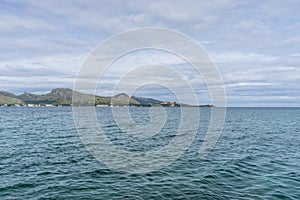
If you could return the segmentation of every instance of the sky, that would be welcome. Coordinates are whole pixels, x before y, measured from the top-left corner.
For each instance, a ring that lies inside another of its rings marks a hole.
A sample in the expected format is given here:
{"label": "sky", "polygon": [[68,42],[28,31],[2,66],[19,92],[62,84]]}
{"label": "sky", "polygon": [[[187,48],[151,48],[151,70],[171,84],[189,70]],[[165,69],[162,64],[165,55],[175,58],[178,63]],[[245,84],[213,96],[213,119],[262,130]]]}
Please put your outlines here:
{"label": "sky", "polygon": [[[65,1],[57,0],[49,1],[27,0],[22,1],[14,0],[1,0],[0,5],[0,90],[9,91],[20,95],[25,91],[36,93],[45,93],[54,88],[61,87],[73,88],[74,81],[81,66],[89,54],[97,45],[115,34],[135,28],[150,27],[156,27],[172,29],[183,33],[197,41],[205,50],[216,65],[223,79],[226,92],[227,106],[277,106],[300,107],[300,0],[290,0],[282,1],[278,0],[250,1],[228,0],[218,1],[214,0],[206,1],[152,1],[134,0],[130,1],[82,0]],[[178,65],[182,63],[172,63],[177,59],[170,55],[154,52],[135,53],[129,58],[121,58],[115,65],[115,70],[128,67],[138,59],[154,60],[158,58],[165,64]],[[159,86],[147,86],[141,88],[137,94],[170,101],[174,98],[167,89]],[[199,80],[194,82],[200,101],[207,104],[209,98],[205,84]],[[182,67],[185,78],[190,80],[198,78],[192,72]],[[110,87],[99,87],[99,94],[107,95],[111,89]],[[108,83],[112,76],[107,75]],[[112,75],[114,70],[112,66]]]}

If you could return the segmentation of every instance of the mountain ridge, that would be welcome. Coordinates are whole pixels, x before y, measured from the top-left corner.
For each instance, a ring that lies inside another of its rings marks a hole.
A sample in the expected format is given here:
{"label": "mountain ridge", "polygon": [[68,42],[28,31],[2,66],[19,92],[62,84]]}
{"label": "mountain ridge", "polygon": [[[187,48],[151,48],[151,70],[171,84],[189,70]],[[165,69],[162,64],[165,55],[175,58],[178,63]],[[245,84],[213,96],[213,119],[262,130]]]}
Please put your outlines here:
{"label": "mountain ridge", "polygon": [[[40,95],[27,92],[19,95],[16,95],[12,93],[4,91],[0,91],[0,105],[5,105],[5,104],[9,105],[14,104],[26,105],[31,104],[38,104],[42,105],[46,104],[57,105],[72,105],[72,100],[73,94],[78,95],[79,99],[81,99],[88,104],[93,104],[93,99],[96,105],[108,105],[106,106],[115,105],[123,106],[128,105],[139,106],[143,106],[143,103],[139,102],[139,99],[145,99],[142,97],[133,98],[124,93],[122,93],[109,97],[87,94],[83,93],[67,88],[56,88],[45,94],[40,94]],[[156,100],[154,102],[160,102],[162,101]],[[152,99],[149,98],[150,103]]]}
{"label": "mountain ridge", "polygon": [[[170,102],[158,100],[153,98],[149,98],[134,96],[130,96],[124,93],[122,93],[109,97],[87,94],[83,93],[67,88],[56,88],[45,94],[36,94],[25,92],[19,95],[4,91],[0,91],[0,106],[11,106],[15,105],[18,106],[39,105],[51,106],[72,106],[70,105],[78,106],[82,105],[95,106],[157,106],[178,107],[182,106],[187,107],[191,107],[191,105],[174,102]],[[73,95],[75,95],[77,102],[72,102]],[[211,104],[206,106],[211,107]]]}

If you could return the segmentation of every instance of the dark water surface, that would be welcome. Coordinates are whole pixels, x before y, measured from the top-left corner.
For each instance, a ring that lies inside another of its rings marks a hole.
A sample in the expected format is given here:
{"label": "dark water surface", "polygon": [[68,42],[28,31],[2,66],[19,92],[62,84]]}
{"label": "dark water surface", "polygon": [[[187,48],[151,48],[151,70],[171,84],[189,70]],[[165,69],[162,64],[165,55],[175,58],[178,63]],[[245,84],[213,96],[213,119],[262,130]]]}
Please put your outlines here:
{"label": "dark water surface", "polygon": [[[215,148],[203,159],[199,158],[198,152],[200,147],[210,119],[210,108],[201,108],[200,126],[196,137],[189,150],[176,161],[167,167],[158,171],[141,174],[131,174],[112,170],[94,158],[86,149],[77,135],[70,107],[50,108],[0,107],[0,199],[165,199],[300,199],[300,108],[228,108],[224,130]],[[148,142],[137,140],[130,140],[130,137],[125,137],[114,122],[108,108],[97,108],[98,117],[109,138],[116,144],[130,151],[147,151],[150,143],[163,147],[175,134],[178,124],[171,120],[167,123],[162,135],[152,137]],[[132,108],[132,118],[139,123],[146,123],[149,119],[146,108]],[[171,112],[171,117],[177,114],[176,108]]]}

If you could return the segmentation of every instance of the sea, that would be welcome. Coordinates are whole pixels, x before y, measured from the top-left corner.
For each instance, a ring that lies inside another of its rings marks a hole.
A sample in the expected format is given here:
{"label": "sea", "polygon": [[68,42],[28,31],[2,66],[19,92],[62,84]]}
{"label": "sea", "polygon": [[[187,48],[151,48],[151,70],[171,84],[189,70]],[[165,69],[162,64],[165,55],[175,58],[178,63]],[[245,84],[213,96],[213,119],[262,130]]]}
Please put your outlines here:
{"label": "sea", "polygon": [[[211,119],[211,114],[214,108],[200,108],[199,123],[195,130],[195,134],[188,148],[176,159],[161,168],[138,173],[115,169],[106,162],[103,162],[94,155],[83,141],[76,128],[72,107],[0,107],[0,199],[119,199],[248,199],[300,199],[300,108],[226,108],[225,122],[215,145],[206,156],[199,156],[199,150],[205,139]],[[99,125],[109,140],[121,150],[137,153],[157,150],[168,144],[175,137],[180,125],[180,108],[166,108],[165,122],[159,133],[145,137],[139,137],[120,128],[114,117],[124,112],[123,108],[95,108],[96,115]],[[151,117],[149,113],[151,108],[128,107],[133,123],[143,125],[151,122]],[[126,159],[110,156],[105,159],[120,159],[119,162],[126,164]],[[150,162],[160,163],[160,157]],[[155,116],[155,109],[150,113]],[[195,108],[189,108],[192,113]],[[194,128],[194,123],[189,125]],[[151,127],[155,129],[155,123]]]}

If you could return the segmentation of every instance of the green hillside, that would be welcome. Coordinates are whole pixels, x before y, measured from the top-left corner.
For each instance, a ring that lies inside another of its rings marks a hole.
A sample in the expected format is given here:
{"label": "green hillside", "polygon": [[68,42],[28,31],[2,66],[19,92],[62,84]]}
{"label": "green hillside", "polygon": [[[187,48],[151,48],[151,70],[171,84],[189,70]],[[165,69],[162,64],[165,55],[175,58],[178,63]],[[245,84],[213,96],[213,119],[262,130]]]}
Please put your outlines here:
{"label": "green hillside", "polygon": [[0,94],[0,105],[5,105],[5,104],[9,105],[14,104],[21,104],[22,102],[21,100],[7,96],[5,96],[2,94]]}

